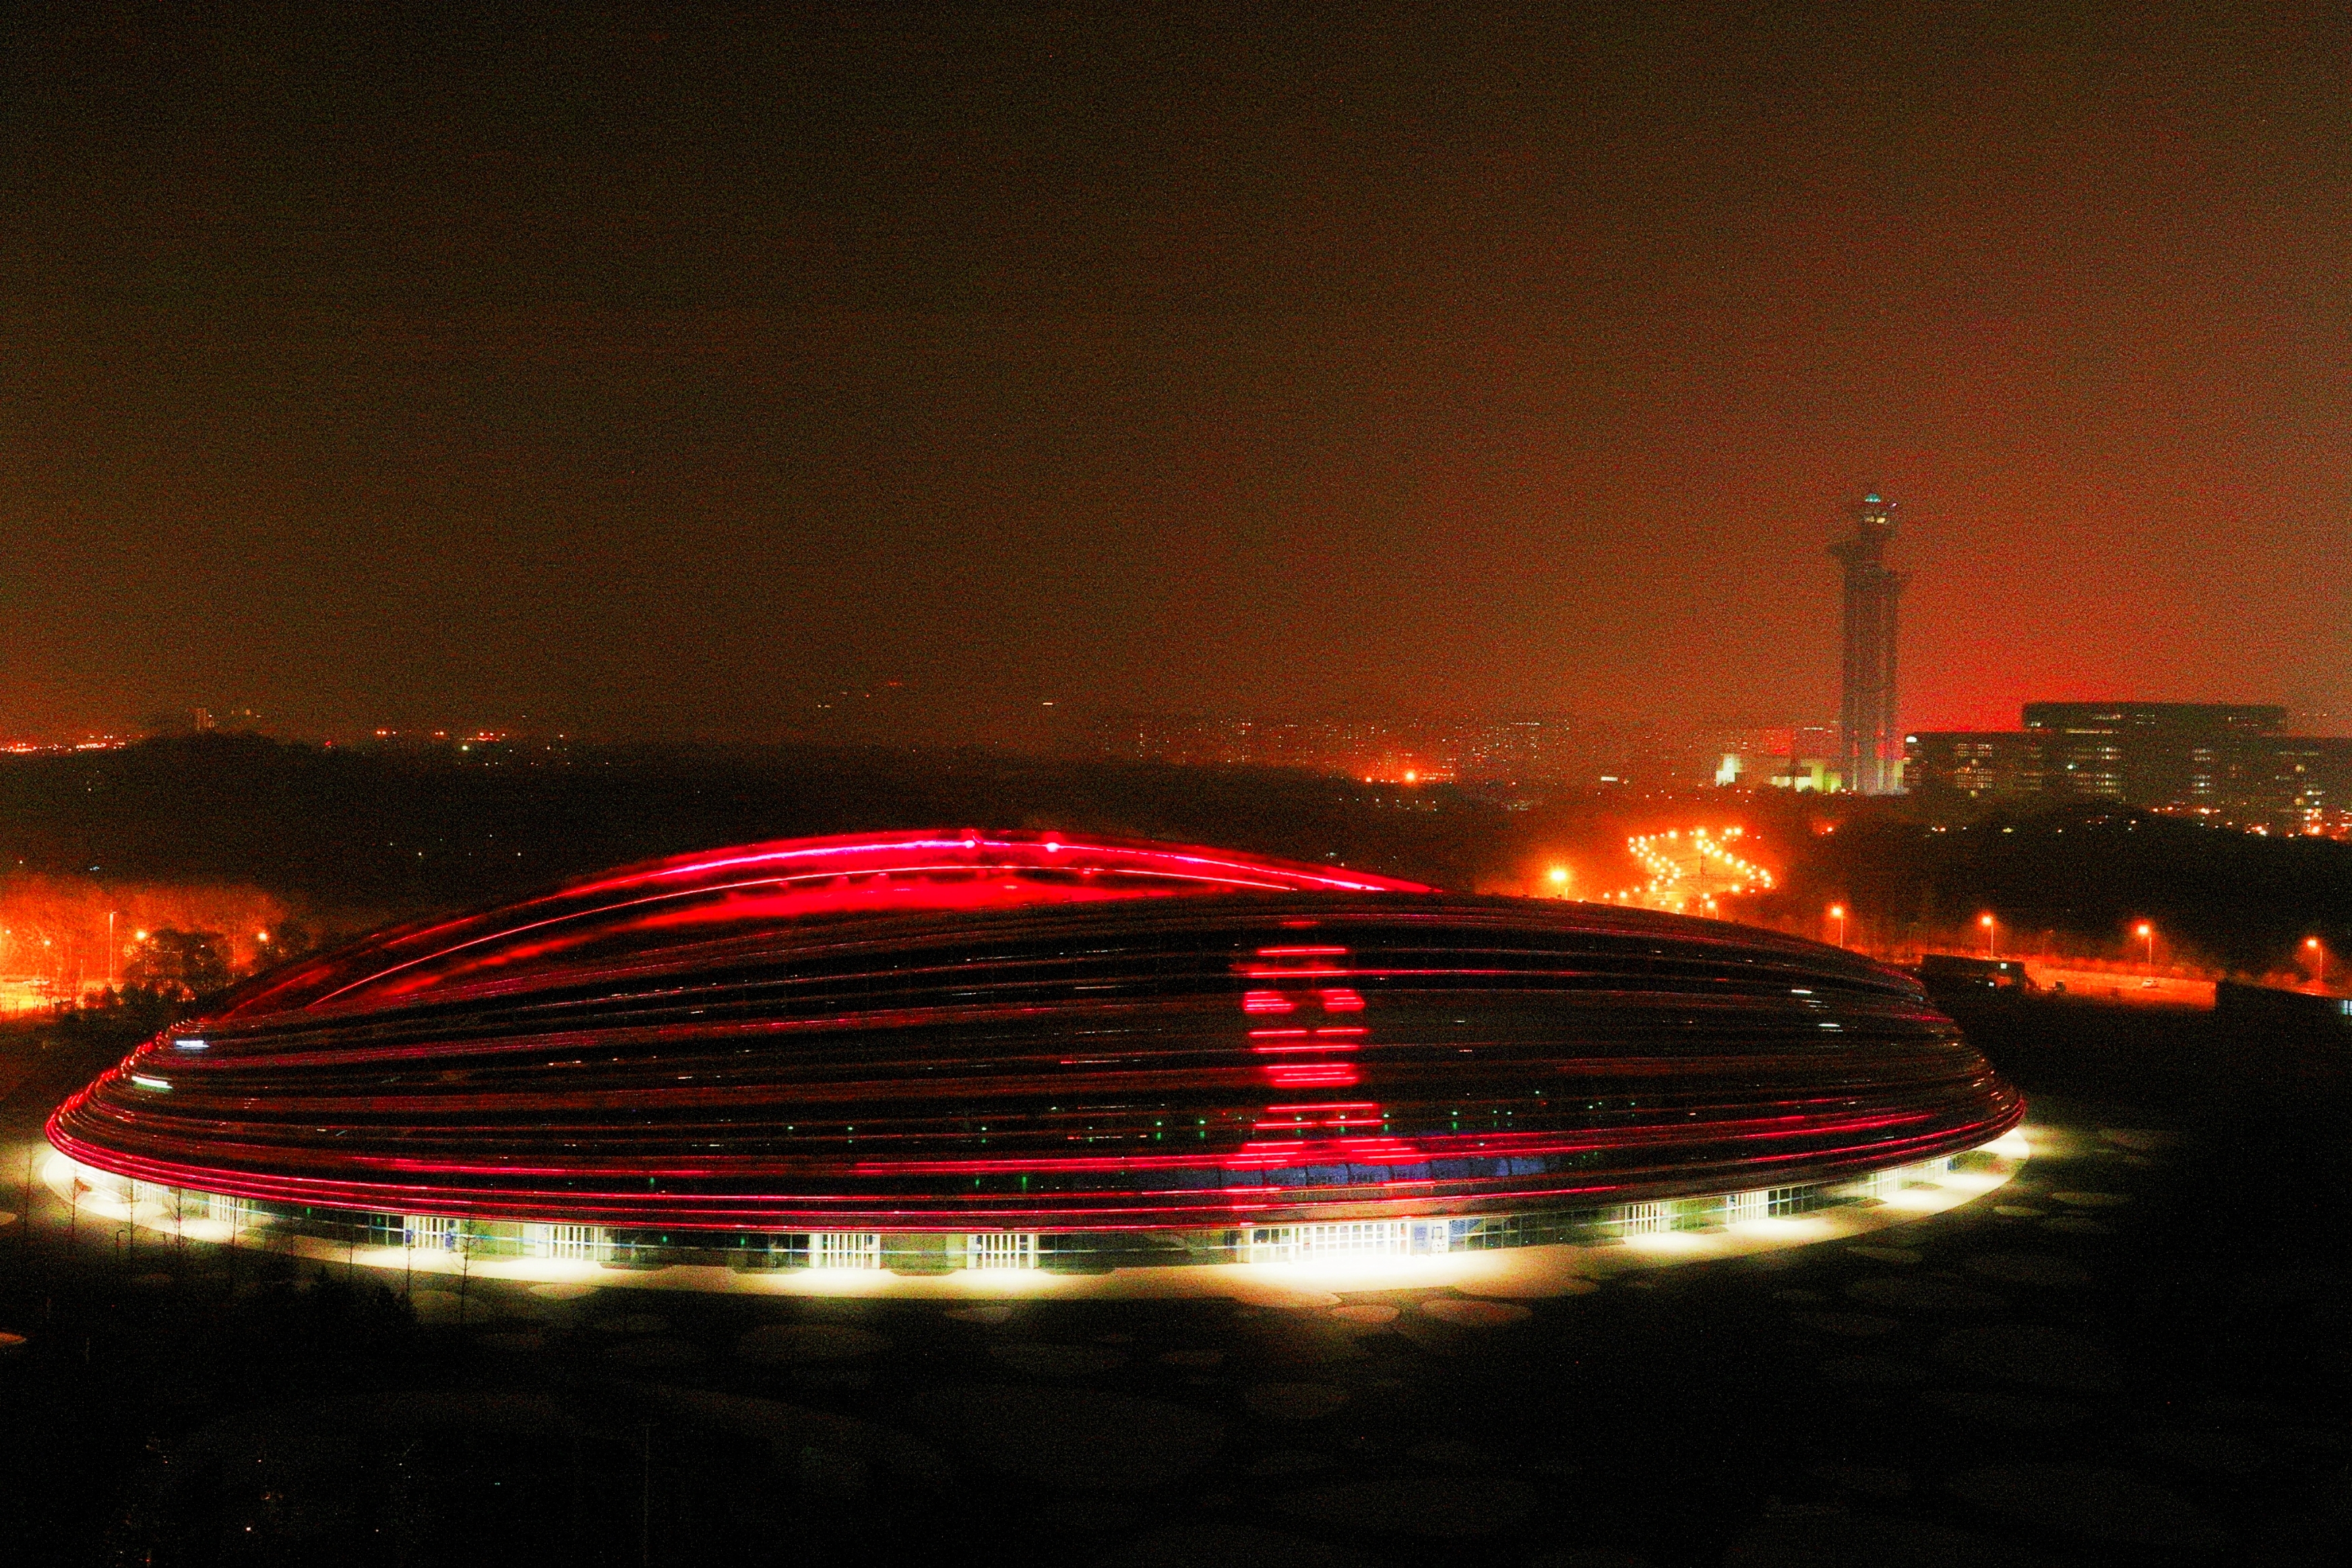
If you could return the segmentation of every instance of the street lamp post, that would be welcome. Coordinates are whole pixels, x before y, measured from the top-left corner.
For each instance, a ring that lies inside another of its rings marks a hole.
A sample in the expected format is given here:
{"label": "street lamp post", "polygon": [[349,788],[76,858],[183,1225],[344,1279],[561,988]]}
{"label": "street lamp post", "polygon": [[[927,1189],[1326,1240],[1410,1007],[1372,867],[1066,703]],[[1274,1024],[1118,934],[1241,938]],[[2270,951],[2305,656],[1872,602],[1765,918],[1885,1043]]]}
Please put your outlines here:
{"label": "street lamp post", "polygon": [[1987,956],[1990,961],[1995,958],[1996,923],[1995,916],[1989,912],[1980,915],[1979,923],[1985,933],[1987,944]]}
{"label": "street lamp post", "polygon": [[2315,936],[2306,938],[2304,946],[2312,954],[2315,968],[2314,986],[2324,993],[2326,987],[2326,951],[2320,939]]}
{"label": "street lamp post", "polygon": [[1830,916],[1837,922],[1837,945],[1843,948],[1846,944],[1846,929],[1847,913],[1845,907],[1841,904],[1833,904],[1829,910]]}
{"label": "street lamp post", "polygon": [[2142,921],[2136,925],[2135,934],[2144,939],[2146,946],[2146,959],[2147,974],[2142,988],[2153,988],[2157,986],[2153,957],[2154,929],[2151,922]]}

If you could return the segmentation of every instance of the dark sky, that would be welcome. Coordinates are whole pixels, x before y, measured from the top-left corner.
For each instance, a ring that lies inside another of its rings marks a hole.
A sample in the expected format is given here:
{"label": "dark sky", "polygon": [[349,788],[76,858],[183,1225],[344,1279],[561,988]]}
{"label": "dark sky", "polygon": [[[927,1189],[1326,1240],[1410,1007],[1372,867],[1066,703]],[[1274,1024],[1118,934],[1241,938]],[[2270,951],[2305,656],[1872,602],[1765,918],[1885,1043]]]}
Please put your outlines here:
{"label": "dark sky", "polygon": [[973,722],[1044,701],[1205,708],[1564,709],[1814,718],[1834,711],[1835,569],[1823,551],[1864,486],[1903,503],[1907,723],[2012,723],[2021,699],[2121,694],[2352,706],[2352,580],[2343,564],[2352,462],[2352,26],[2341,6],[1730,6],[764,7],[754,20],[615,10],[559,31],[527,6],[337,7],[239,21],[219,6],[11,7],[0,66],[0,733],[118,722],[178,704],[252,705],[288,727],[535,716],[608,733],[772,736],[824,685],[895,679]]}

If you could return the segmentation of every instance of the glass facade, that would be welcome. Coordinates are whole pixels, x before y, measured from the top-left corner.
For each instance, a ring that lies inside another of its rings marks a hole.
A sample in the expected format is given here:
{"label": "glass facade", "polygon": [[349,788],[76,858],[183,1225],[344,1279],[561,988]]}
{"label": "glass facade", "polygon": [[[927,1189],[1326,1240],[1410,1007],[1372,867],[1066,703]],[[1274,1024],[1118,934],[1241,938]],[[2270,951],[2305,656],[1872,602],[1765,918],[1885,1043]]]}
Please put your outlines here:
{"label": "glass facade", "polygon": [[454,1218],[428,1216],[410,1216],[404,1218],[402,1242],[405,1247],[433,1251],[455,1251],[460,1249],[460,1221]]}
{"label": "glass facade", "polygon": [[966,1235],[964,1239],[964,1267],[975,1269],[1032,1269],[1037,1266],[1039,1259],[1038,1238],[1035,1233],[992,1232]]}
{"label": "glass facade", "polygon": [[882,1238],[879,1232],[821,1233],[809,1235],[806,1254],[809,1267],[819,1269],[849,1269],[874,1270],[882,1267]]}
{"label": "glass facade", "polygon": [[1449,1216],[1233,1228],[1188,1233],[1148,1247],[1130,1238],[1033,1232],[891,1233],[883,1231],[654,1235],[572,1223],[477,1221],[446,1216],[391,1216],[273,1205],[130,1181],[83,1166],[76,1178],[89,1189],[126,1203],[140,1223],[166,1230],[201,1220],[231,1221],[246,1242],[298,1246],[302,1239],[403,1250],[414,1264],[417,1254],[553,1261],[634,1269],[680,1264],[722,1265],[735,1270],[851,1270],[910,1274],[1013,1270],[1101,1273],[1109,1269],[1192,1264],[1305,1264],[1391,1260],[1545,1245],[1605,1246],[1690,1233],[1715,1233],[1829,1209],[1884,1204],[1914,1186],[1938,1184],[1949,1173],[1990,1164],[1981,1152],[1870,1172],[1851,1181],[1565,1209],[1533,1209],[1505,1215]]}

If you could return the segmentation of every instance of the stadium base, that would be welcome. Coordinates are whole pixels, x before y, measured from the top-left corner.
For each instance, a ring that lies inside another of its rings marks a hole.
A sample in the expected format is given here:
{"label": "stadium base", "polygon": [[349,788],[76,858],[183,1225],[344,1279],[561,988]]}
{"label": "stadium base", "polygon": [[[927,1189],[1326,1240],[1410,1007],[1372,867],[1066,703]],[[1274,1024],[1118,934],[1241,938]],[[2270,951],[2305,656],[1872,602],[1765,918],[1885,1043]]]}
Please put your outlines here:
{"label": "stadium base", "polygon": [[[2022,1125],[1973,1152],[1927,1166],[1877,1172],[1820,1191],[1820,1207],[1772,1215],[1762,1193],[1621,1205],[1597,1212],[1588,1240],[1476,1246],[1421,1254],[1384,1246],[1390,1234],[1370,1225],[1263,1228],[1240,1245],[1240,1260],[1071,1270],[1034,1265],[910,1271],[872,1265],[748,1269],[714,1263],[618,1266],[589,1257],[504,1257],[428,1246],[365,1244],[356,1223],[346,1239],[187,1214],[180,1195],[128,1189],[121,1178],[87,1168],[53,1151],[43,1166],[43,1183],[58,1201],[105,1224],[125,1225],[193,1249],[263,1250],[409,1286],[457,1280],[518,1284],[564,1296],[602,1289],[719,1292],[784,1298],[866,1298],[963,1303],[1029,1300],[1223,1298],[1266,1307],[1335,1305],[1340,1293],[1438,1291],[1509,1301],[1583,1294],[1613,1279],[1679,1264],[1731,1260],[1856,1239],[1967,1206],[2008,1185],[2033,1155],[2042,1130]],[[1349,1231],[1330,1247],[1297,1232]]]}

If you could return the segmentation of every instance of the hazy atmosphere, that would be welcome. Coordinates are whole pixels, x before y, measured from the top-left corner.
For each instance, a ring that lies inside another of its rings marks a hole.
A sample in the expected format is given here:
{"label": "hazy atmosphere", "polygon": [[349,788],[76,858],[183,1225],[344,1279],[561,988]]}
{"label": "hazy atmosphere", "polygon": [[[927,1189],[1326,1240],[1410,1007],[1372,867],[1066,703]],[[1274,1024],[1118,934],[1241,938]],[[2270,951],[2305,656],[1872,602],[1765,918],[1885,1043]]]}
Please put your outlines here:
{"label": "hazy atmosphere", "polygon": [[840,5],[738,14],[614,6],[561,31],[515,13],[361,6],[210,15],[126,5],[16,8],[0,38],[0,575],[7,593],[0,731],[60,737],[202,704],[298,734],[437,722],[739,739],[810,732],[824,692],[898,681],[910,736],[994,735],[1043,703],[1216,710],[1696,712],[1822,723],[1835,711],[1836,582],[1824,549],[1864,487],[1901,500],[1907,723],[2011,724],[2022,699],[2108,694],[2346,707],[2352,591],[2325,568],[2348,499],[2347,17],[2338,7],[1664,5],[1369,7]]}

